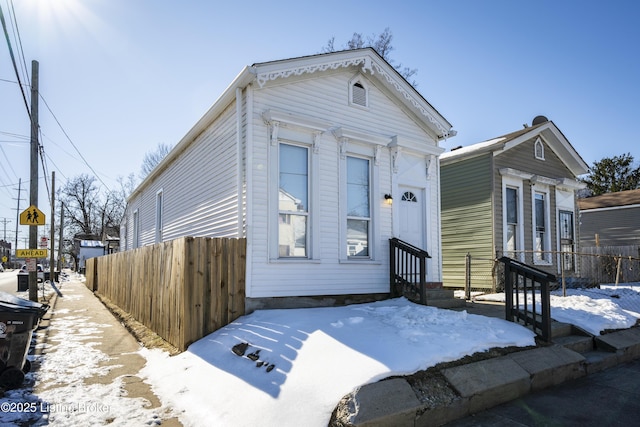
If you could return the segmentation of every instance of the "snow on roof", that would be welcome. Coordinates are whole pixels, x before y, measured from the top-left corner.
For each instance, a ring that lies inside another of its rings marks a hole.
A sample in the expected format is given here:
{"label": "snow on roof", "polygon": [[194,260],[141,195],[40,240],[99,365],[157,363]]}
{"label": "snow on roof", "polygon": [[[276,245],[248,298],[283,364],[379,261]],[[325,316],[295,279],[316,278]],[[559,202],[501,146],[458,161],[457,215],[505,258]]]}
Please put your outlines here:
{"label": "snow on roof", "polygon": [[506,137],[499,137],[490,140],[471,145],[453,150],[442,154],[440,157],[441,160],[453,158],[460,156],[464,156],[475,153],[480,153],[484,151],[488,151],[494,146],[506,140]]}
{"label": "snow on roof", "polygon": [[80,242],[80,246],[83,247],[99,247],[101,248],[105,246],[103,243],[104,242],[93,240],[81,240]]}

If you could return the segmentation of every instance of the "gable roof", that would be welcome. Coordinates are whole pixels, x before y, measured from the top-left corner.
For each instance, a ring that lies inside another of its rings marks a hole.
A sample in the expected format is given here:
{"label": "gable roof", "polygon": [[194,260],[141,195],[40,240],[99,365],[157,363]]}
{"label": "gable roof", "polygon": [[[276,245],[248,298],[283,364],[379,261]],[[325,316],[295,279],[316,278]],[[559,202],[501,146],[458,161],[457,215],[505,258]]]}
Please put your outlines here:
{"label": "gable roof", "polygon": [[253,64],[251,68],[258,85],[262,87],[270,81],[295,75],[311,74],[319,71],[332,70],[354,66],[361,67],[362,73],[367,73],[393,93],[397,94],[398,100],[422,118],[427,120],[439,139],[443,139],[454,135],[451,129],[452,125],[411,85],[385,60],[372,48],[361,48],[328,53],[318,54]]}
{"label": "gable roof", "polygon": [[363,48],[257,63],[245,67],[208,110],[165,157],[145,178],[130,195],[130,200],[164,170],[204,131],[208,128],[237,97],[237,91],[242,90],[254,82],[261,87],[272,81],[289,77],[356,66],[361,68],[362,74],[368,74],[383,86],[396,95],[396,99],[413,113],[433,134],[439,141],[456,135],[451,125],[433,106],[386,61],[373,48]]}
{"label": "gable roof", "polygon": [[453,150],[442,154],[440,157],[441,162],[445,163],[482,154],[488,152],[493,152],[494,155],[507,150],[538,136],[541,136],[547,144],[564,163],[575,176],[583,175],[588,172],[588,166],[555,124],[551,121],[546,121],[486,141]]}
{"label": "gable roof", "polygon": [[609,193],[604,194],[581,199],[578,200],[580,210],[585,210],[601,208],[615,207],[635,205],[640,205],[640,189],[634,189],[636,190],[631,190]]}

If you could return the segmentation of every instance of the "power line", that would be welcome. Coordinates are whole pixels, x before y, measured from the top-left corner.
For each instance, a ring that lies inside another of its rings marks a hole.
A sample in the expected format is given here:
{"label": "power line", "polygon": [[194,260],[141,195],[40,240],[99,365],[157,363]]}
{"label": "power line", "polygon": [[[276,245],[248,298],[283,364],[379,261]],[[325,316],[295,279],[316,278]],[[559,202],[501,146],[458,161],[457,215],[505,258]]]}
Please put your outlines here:
{"label": "power line", "polygon": [[98,174],[88,162],[77,147],[61,124],[56,116],[53,112],[44,98],[41,94],[39,94],[47,109],[50,113],[67,139],[71,144],[85,164],[94,174],[98,180],[102,183],[107,190],[109,189],[109,186],[105,184]]}
{"label": "power line", "polygon": [[[2,23],[14,70],[29,118],[31,119],[31,113],[27,99],[18,69],[3,13],[0,6],[0,19]],[[45,105],[47,109],[54,119],[62,132],[78,154],[84,163],[93,173],[103,186],[108,190],[109,186],[102,180],[100,176],[89,163],[72,140],[40,92],[38,90],[38,95]],[[16,16],[13,8],[13,4],[11,1],[11,10],[13,10],[13,17],[14,37],[16,38],[24,67],[24,71],[27,68],[24,62],[24,55]],[[46,167],[46,163],[44,153],[44,146],[38,141],[38,149],[45,177],[47,176]],[[47,192],[50,193],[48,185],[47,186]],[[2,81],[11,82],[8,80],[2,79]],[[49,200],[51,200],[50,195],[49,193]],[[44,183],[47,183],[46,178]],[[41,134],[40,128],[39,133]]]}
{"label": "power line", "polygon": [[31,118],[30,110],[29,105],[27,101],[26,95],[24,92],[13,51],[6,24],[3,12],[0,5],[0,21],[2,25],[4,31],[5,37],[11,58],[13,66],[23,99],[26,110],[29,117]]}
{"label": "power line", "polygon": [[22,67],[23,75],[26,81],[29,81],[28,68],[26,62],[22,44],[21,38],[14,7],[12,0],[10,0],[11,8],[11,16],[13,20],[14,38],[17,42],[20,53],[20,57],[22,60]]}

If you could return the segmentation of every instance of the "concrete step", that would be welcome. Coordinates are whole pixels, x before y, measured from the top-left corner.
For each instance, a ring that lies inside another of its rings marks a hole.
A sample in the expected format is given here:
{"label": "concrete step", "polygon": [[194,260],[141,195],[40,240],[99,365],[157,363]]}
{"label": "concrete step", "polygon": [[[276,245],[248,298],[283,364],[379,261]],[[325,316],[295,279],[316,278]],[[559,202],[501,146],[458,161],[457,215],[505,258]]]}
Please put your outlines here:
{"label": "concrete step", "polygon": [[592,351],[581,353],[585,358],[585,368],[587,374],[591,374],[597,372],[616,366],[620,363],[620,358],[618,354],[613,352],[597,350],[592,350]]}
{"label": "concrete step", "polygon": [[452,298],[430,299],[428,297],[426,306],[429,306],[446,309],[457,308],[461,308],[466,306],[466,301],[458,298]]}
{"label": "concrete step", "polygon": [[555,343],[555,339],[557,338],[569,336],[574,334],[573,328],[571,324],[554,321],[552,319],[551,326],[552,339]]}
{"label": "concrete step", "polygon": [[449,299],[454,298],[454,291],[449,289],[445,289],[439,288],[441,289],[424,289],[424,293],[427,299]]}
{"label": "concrete step", "polygon": [[593,337],[588,336],[576,335],[566,335],[568,336],[554,337],[553,339],[553,343],[574,351],[580,353],[585,353],[590,352],[594,350],[594,342]]}
{"label": "concrete step", "polygon": [[620,363],[624,363],[634,359],[640,357],[640,328],[636,327],[603,335],[596,336],[594,340],[596,349],[616,353]]}

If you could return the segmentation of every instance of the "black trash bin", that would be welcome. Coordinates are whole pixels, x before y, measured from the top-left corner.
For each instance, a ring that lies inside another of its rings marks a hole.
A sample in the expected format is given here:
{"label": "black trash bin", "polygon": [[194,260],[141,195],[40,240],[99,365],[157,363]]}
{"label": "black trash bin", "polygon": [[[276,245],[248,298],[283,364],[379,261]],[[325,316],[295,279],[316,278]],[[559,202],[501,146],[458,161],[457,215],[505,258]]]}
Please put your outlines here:
{"label": "black trash bin", "polygon": [[0,388],[7,390],[18,388],[22,385],[26,374],[31,368],[30,362],[26,358],[33,332],[48,309],[48,305],[18,298],[10,294],[0,293]]}
{"label": "black trash bin", "polygon": [[28,274],[17,273],[17,291],[20,292],[27,291],[29,287],[29,278]]}

